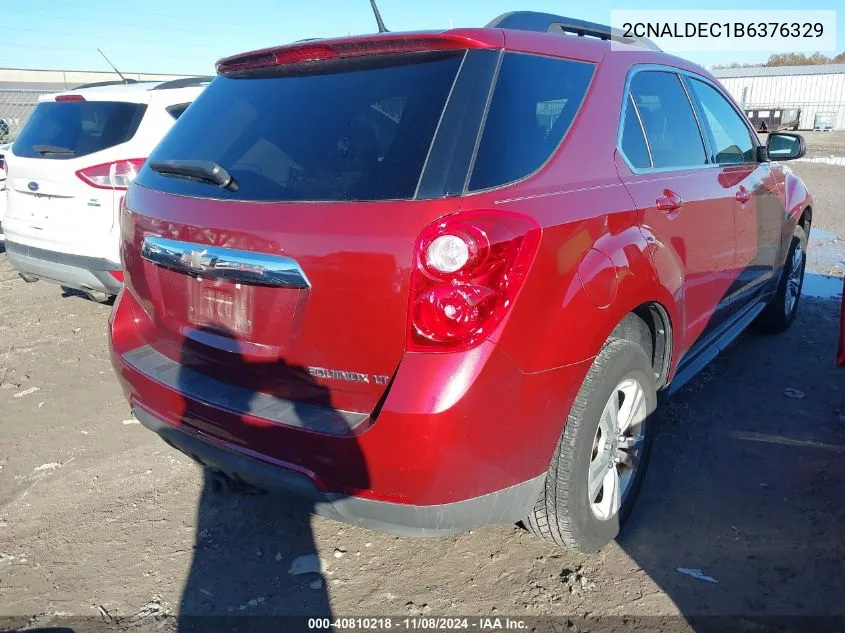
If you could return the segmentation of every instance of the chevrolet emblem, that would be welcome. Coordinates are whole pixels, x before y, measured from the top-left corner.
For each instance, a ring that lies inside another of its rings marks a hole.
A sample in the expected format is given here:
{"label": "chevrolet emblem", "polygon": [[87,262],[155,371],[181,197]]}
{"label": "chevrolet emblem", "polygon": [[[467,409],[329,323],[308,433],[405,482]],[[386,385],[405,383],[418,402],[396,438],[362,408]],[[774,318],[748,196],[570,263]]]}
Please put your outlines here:
{"label": "chevrolet emblem", "polygon": [[180,262],[195,270],[203,271],[214,267],[215,258],[207,255],[207,250],[198,251],[194,250],[189,253],[183,253],[180,258]]}

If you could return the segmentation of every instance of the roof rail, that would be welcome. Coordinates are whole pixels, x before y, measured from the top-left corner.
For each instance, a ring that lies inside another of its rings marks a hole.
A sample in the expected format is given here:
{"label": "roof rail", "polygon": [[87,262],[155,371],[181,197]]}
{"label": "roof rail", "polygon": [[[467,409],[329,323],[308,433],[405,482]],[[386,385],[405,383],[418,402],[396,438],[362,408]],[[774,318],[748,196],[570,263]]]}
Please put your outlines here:
{"label": "roof rail", "polygon": [[515,11],[501,15],[488,24],[487,28],[498,28],[530,31],[573,34],[579,36],[588,36],[642,47],[658,51],[662,51],[651,39],[626,37],[621,29],[568,17],[551,14],[527,11]]}
{"label": "roof rail", "polygon": [[163,82],[151,88],[150,90],[160,90],[181,88],[198,86],[209,83],[214,78],[210,76],[199,76],[195,77],[189,77],[166,81]]}
{"label": "roof rail", "polygon": [[113,85],[118,85],[131,84],[138,83],[138,80],[128,78],[125,80],[113,80],[98,82],[90,83],[77,86],[72,90],[90,88],[101,87]]}

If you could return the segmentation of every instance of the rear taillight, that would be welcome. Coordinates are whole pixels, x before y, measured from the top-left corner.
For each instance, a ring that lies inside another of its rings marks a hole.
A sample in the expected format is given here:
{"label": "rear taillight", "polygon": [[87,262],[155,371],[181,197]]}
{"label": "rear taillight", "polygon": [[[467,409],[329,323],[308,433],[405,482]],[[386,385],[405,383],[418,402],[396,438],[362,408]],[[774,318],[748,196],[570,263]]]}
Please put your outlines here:
{"label": "rear taillight", "polygon": [[77,171],[76,175],[86,183],[97,188],[119,190],[126,189],[135,177],[146,159],[140,158],[117,161],[93,166]]}
{"label": "rear taillight", "polygon": [[539,247],[541,228],[532,218],[512,213],[488,211],[474,211],[446,217],[429,226],[421,233],[416,246],[411,282],[408,346],[409,351],[457,351],[471,348],[486,338],[508,313]]}
{"label": "rear taillight", "polygon": [[84,97],[79,94],[70,94],[66,95],[59,95],[55,97],[55,102],[78,102],[85,101]]}
{"label": "rear taillight", "polygon": [[110,270],[112,271],[108,271],[108,274],[116,280],[121,283],[125,282],[124,281],[124,271],[120,270]]}
{"label": "rear taillight", "polygon": [[308,42],[260,50],[224,58],[217,62],[216,67],[219,74],[264,67],[368,55],[475,48],[487,48],[487,44],[468,37],[453,35],[440,35],[408,37],[378,35],[370,38],[357,38],[349,41],[337,40],[327,43]]}
{"label": "rear taillight", "polygon": [[5,161],[3,157],[1,155],[0,157],[0,170],[5,170]]}

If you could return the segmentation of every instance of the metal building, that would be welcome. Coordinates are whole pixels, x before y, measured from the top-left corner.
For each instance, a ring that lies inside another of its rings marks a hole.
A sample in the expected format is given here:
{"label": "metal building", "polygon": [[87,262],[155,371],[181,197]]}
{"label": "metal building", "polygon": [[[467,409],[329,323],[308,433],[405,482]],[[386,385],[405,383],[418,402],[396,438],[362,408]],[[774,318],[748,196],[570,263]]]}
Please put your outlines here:
{"label": "metal building", "polygon": [[757,128],[764,120],[770,130],[778,128],[810,130],[845,130],[845,64],[736,68],[715,70],[714,74],[746,112]]}

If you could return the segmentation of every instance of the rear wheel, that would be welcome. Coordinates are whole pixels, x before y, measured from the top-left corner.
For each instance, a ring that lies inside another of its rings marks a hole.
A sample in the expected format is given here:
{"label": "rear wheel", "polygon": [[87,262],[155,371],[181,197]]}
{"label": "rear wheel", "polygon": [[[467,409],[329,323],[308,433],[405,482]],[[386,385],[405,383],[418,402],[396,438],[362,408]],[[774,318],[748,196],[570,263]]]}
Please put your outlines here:
{"label": "rear wheel", "polygon": [[556,450],[542,491],[533,511],[523,521],[527,528],[539,536],[556,544],[587,552],[597,551],[614,539],[631,510],[643,481],[655,428],[656,389],[653,368],[641,345],[625,340],[610,340],[596,358],[576,398]]}
{"label": "rear wheel", "polygon": [[775,295],[758,319],[758,326],[765,331],[773,333],[783,332],[790,327],[796,315],[803,285],[806,263],[807,235],[803,227],[796,226]]}

